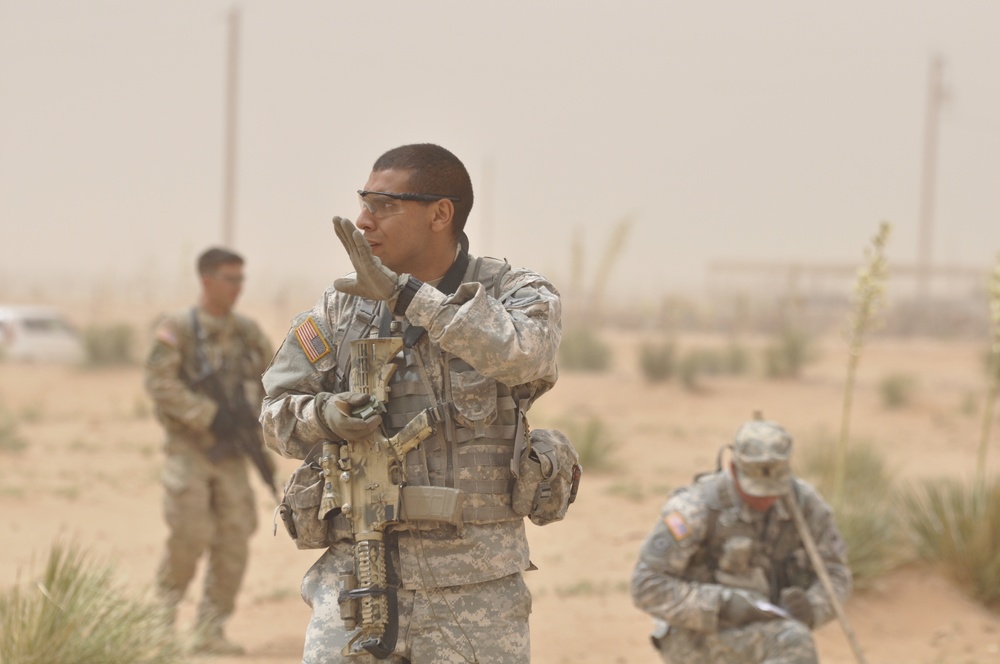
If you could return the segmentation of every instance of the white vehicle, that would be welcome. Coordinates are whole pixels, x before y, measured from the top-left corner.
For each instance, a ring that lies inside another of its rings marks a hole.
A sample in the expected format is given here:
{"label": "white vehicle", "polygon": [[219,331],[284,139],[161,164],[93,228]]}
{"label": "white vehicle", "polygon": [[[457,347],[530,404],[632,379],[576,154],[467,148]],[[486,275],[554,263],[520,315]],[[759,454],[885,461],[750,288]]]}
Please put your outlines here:
{"label": "white vehicle", "polygon": [[0,305],[0,359],[39,362],[82,363],[85,356],[84,346],[78,333],[56,308],[45,306]]}

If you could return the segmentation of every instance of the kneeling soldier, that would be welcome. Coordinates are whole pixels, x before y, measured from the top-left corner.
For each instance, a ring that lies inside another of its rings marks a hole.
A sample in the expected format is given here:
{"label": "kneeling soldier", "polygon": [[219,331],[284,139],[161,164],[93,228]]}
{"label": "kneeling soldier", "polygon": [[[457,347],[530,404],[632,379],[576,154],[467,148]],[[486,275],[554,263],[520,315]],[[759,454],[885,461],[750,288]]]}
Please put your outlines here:
{"label": "kneeling soldier", "polygon": [[693,484],[674,491],[665,503],[659,520],[643,543],[630,585],[635,605],[656,619],[653,642],[665,662],[706,663],[728,662],[751,663],[776,662],[801,664],[818,662],[811,630],[834,618],[834,609],[813,569],[792,517],[780,499],[789,494],[803,513],[840,603],[850,594],[851,580],[844,545],[828,505],[811,485],[791,476],[789,461],[792,444],[791,436],[775,422],[755,420],[743,424],[736,433],[730,467],[698,476]]}

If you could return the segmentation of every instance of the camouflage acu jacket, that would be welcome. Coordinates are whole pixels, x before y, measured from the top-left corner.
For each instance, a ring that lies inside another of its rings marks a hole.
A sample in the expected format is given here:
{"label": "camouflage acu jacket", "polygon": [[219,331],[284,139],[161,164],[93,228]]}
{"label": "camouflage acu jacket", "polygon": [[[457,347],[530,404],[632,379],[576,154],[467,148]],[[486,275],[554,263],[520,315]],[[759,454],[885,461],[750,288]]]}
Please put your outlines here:
{"label": "camouflage acu jacket", "polygon": [[[507,402],[528,405],[553,386],[557,378],[556,357],[561,335],[561,304],[557,290],[542,276],[524,269],[509,270],[501,260],[472,258],[464,281],[453,295],[446,295],[427,283],[416,293],[403,319],[396,319],[392,334],[404,334],[410,326],[421,326],[427,331],[405,354],[421,366],[432,395],[442,395],[455,386],[453,357],[463,364],[461,384],[479,390],[497,384],[488,394],[509,394]],[[331,433],[320,416],[324,403],[335,393],[346,390],[341,344],[359,318],[371,321],[371,334],[376,334],[382,305],[366,301],[329,288],[312,309],[298,316],[264,377],[265,397],[261,419],[267,445],[285,457],[304,458],[317,444],[331,439]],[[526,569],[529,563],[523,518],[492,523],[466,523],[460,536],[452,528],[412,533],[405,529],[399,534],[400,576],[404,587],[441,587],[487,581]],[[403,422],[393,423],[395,396],[390,396],[388,427],[390,436]],[[463,439],[446,441],[460,455],[462,446],[476,442]],[[406,479],[411,486],[426,483],[427,479],[414,474]],[[426,453],[416,449],[408,454],[408,468],[416,455]],[[480,403],[469,394],[468,406],[474,409]],[[413,394],[406,389],[397,392],[402,400]]]}
{"label": "camouflage acu jacket", "polygon": [[[755,512],[744,505],[736,493],[732,478],[727,470],[701,477],[695,484],[675,491],[663,506],[659,520],[642,545],[631,583],[633,599],[637,607],[672,626],[703,632],[717,632],[722,591],[727,585],[753,591],[776,604],[782,589],[793,585],[806,589],[817,627],[834,617],[833,609],[812,567],[791,516],[779,501],[766,513]],[[845,547],[828,505],[808,483],[794,478],[794,495],[804,515],[840,602],[846,601],[851,589],[851,575],[847,564]]]}
{"label": "camouflage acu jacket", "polygon": [[[145,364],[145,386],[154,402],[158,418],[168,433],[168,447],[172,440],[184,439],[206,450],[215,442],[209,430],[218,406],[207,396],[198,391],[193,384],[203,370],[197,351],[197,343],[190,308],[163,317],[157,324],[153,341]],[[203,351],[209,368],[219,372],[223,384],[232,395],[240,387],[254,412],[259,411],[262,395],[261,376],[272,356],[273,347],[257,324],[247,317],[234,313],[224,317],[215,317],[196,307]]]}

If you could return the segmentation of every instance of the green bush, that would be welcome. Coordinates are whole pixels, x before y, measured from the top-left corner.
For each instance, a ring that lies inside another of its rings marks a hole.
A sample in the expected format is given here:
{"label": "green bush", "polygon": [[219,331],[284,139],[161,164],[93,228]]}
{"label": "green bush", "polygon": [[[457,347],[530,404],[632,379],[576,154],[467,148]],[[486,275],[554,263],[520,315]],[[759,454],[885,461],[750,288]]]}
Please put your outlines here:
{"label": "green bush", "polygon": [[113,566],[95,563],[78,546],[57,544],[51,549],[45,571],[41,578],[29,583],[18,584],[0,593],[0,662],[7,664],[42,664],[52,662],[63,664],[165,664],[182,661],[180,649],[160,609],[155,603],[131,598],[113,580]]}
{"label": "green bush", "polygon": [[988,606],[1000,609],[1000,480],[964,483],[953,478],[940,478],[925,481],[900,494],[910,532],[915,540],[919,554],[926,559],[943,565],[953,579],[974,598]]}
{"label": "green bush", "polygon": [[661,382],[669,380],[676,370],[676,349],[673,341],[657,343],[643,343],[640,348],[639,362],[641,371],[646,380],[653,382]]}
{"label": "green bush", "polygon": [[906,407],[912,404],[917,385],[916,379],[908,374],[894,373],[883,378],[879,383],[879,390],[883,406],[890,409],[897,409]]}
{"label": "green bush", "polygon": [[128,324],[114,324],[107,326],[91,326],[84,330],[83,338],[86,354],[86,365],[93,367],[100,367],[130,365],[134,363],[134,331]]}
{"label": "green bush", "polygon": [[610,346],[599,339],[589,327],[576,327],[564,331],[559,350],[558,358],[560,367],[570,371],[604,372],[610,368],[612,355]]}
{"label": "green bush", "polygon": [[832,504],[837,525],[847,545],[848,559],[856,588],[868,587],[874,579],[906,561],[903,549],[905,534],[900,526],[900,515],[894,496],[894,479],[885,466],[884,458],[873,444],[858,441],[848,449],[845,465],[844,490],[839,500],[833,499],[835,482],[834,461],[836,445],[825,437],[801,451],[802,477],[811,482]]}
{"label": "green bush", "polygon": [[613,460],[618,443],[609,435],[603,421],[599,417],[590,416],[585,419],[574,419],[567,422],[563,427],[564,432],[573,444],[580,458],[580,463],[586,472],[607,472],[615,469],[616,465]]}
{"label": "green bush", "polygon": [[17,423],[12,415],[0,406],[0,452],[17,452],[27,448],[27,443],[19,433]]}
{"label": "green bush", "polygon": [[800,376],[805,365],[815,359],[816,353],[812,339],[803,331],[793,328],[785,328],[763,349],[763,360],[765,373],[768,378],[796,378]]}
{"label": "green bush", "polygon": [[995,357],[991,348],[986,348],[981,354],[981,362],[984,373],[988,380],[996,380],[1000,381],[1000,357]]}
{"label": "green bush", "polygon": [[678,372],[679,378],[683,387],[690,391],[695,391],[701,388],[700,377],[706,372],[706,366],[704,360],[704,355],[698,350],[689,350],[682,357],[679,363]]}
{"label": "green bush", "polygon": [[736,342],[731,342],[726,348],[723,353],[723,370],[725,374],[740,375],[744,375],[750,371],[752,362],[750,353],[746,347]]}

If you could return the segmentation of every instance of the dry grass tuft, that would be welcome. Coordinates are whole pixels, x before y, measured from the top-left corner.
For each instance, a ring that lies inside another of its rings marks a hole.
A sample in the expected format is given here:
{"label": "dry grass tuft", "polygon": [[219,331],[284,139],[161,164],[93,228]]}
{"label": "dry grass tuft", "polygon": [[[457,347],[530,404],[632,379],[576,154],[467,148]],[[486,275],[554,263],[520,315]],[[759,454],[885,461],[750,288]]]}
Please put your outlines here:
{"label": "dry grass tuft", "polygon": [[953,478],[926,480],[901,495],[910,531],[916,542],[920,555],[929,560],[941,563],[956,582],[966,589],[972,597],[987,605],[1000,609],[1000,481],[996,478],[989,482],[962,482]]}
{"label": "dry grass tuft", "polygon": [[[870,585],[875,579],[905,562],[907,557],[904,551],[905,535],[900,525],[901,521],[894,497],[894,478],[886,466],[884,457],[872,443],[855,441],[845,458],[844,490],[840,497],[831,500],[837,525],[847,545],[848,559],[856,587],[863,588]],[[824,496],[833,496],[833,488],[837,480],[834,465],[836,451],[833,441],[824,437],[803,451],[801,456],[802,476],[811,481]]]}
{"label": "dry grass tuft", "polygon": [[94,563],[79,546],[56,543],[51,549],[44,573],[38,579],[18,584],[0,593],[0,660],[6,664],[81,664],[95,662],[103,664],[167,664],[181,661],[181,651],[170,630],[163,620],[160,609],[153,603],[132,598],[114,582],[112,566]]}

